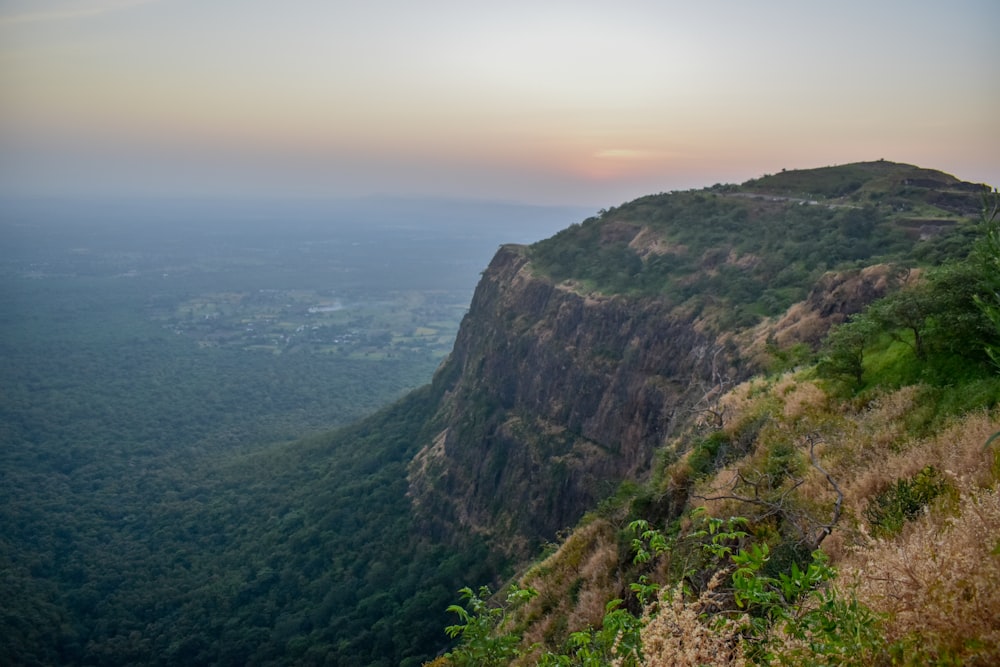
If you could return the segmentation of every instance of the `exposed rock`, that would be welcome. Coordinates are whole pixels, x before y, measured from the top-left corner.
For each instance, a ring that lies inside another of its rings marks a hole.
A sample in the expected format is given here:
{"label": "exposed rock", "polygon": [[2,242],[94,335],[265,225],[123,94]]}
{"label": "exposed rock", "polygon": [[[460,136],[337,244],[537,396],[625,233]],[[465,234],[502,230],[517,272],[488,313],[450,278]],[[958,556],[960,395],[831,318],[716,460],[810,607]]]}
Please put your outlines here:
{"label": "exposed rock", "polygon": [[829,328],[844,321],[850,316],[861,311],[871,302],[884,296],[907,281],[917,279],[918,271],[912,271],[884,264],[877,264],[860,270],[831,272],[821,277],[805,300],[792,306],[774,325],[765,325],[762,329],[782,348],[797,343],[805,343],[816,349]]}
{"label": "exposed rock", "polygon": [[499,538],[513,553],[527,549],[577,521],[584,510],[612,492],[621,480],[640,478],[649,468],[653,453],[715,376],[740,374],[735,349],[717,349],[717,342],[673,314],[667,304],[651,299],[635,300],[582,294],[533,274],[524,247],[501,247],[480,283],[451,355],[436,377],[448,396],[435,419],[442,425],[437,438],[426,445],[410,466],[410,495],[429,532],[440,536],[459,526]]}

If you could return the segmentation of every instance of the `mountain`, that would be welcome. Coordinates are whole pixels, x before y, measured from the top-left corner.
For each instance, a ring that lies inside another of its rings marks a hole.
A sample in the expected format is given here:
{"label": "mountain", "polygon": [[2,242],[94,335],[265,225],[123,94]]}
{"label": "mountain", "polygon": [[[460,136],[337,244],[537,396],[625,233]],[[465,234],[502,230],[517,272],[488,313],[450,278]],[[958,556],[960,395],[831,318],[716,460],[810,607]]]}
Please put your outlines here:
{"label": "mountain", "polygon": [[434,381],[445,397],[432,420],[434,433],[409,466],[410,495],[424,531],[436,536],[469,531],[491,539],[495,547],[516,558],[524,558],[614,491],[623,480],[641,480],[649,473],[657,450],[716,392],[761,371],[767,335],[787,346],[800,342],[816,347],[828,328],[899,285],[916,259],[931,259],[953,234],[966,232],[980,207],[982,188],[934,171],[881,161],[772,175],[742,185],[648,196],[612,209],[530,247],[502,246],[483,276],[450,356]]}
{"label": "mountain", "polygon": [[[989,359],[988,276],[973,250],[982,246],[983,187],[930,169],[878,161],[773,174],[741,184],[651,195],[605,210],[534,245],[503,245],[483,273],[452,350],[426,386],[350,427],[221,459],[177,479],[144,481],[159,500],[146,514],[121,516],[128,539],[120,542],[89,529],[106,560],[106,571],[92,572],[73,555],[72,540],[54,528],[52,558],[27,564],[3,551],[7,608],[0,618],[0,662],[11,664],[243,664],[420,665],[453,646],[446,635],[460,586],[516,584],[524,591],[519,608],[494,616],[505,600],[469,589],[470,611],[452,628],[460,642],[448,664],[533,664],[547,652],[568,652],[551,664],[605,664],[644,632],[647,653],[687,632],[707,636],[696,620],[713,608],[771,618],[788,609],[762,595],[737,608],[731,586],[715,592],[740,557],[767,587],[798,569],[814,577],[786,597],[808,599],[827,570],[811,569],[809,552],[822,541],[835,557],[862,543],[858,532],[908,525],[938,496],[958,508],[989,500],[972,492],[997,482],[981,445],[995,424],[1000,382]],[[993,568],[955,582],[983,618],[995,618],[992,598],[976,597],[979,583],[996,584]],[[729,649],[770,631],[760,623],[722,636]],[[967,651],[993,651],[992,636],[970,622]],[[943,454],[946,439],[965,443],[957,460]],[[586,663],[572,641],[589,643],[596,662]],[[973,481],[952,483],[938,476],[946,467]],[[753,544],[771,554],[757,563],[744,557]],[[676,602],[656,596],[656,587],[679,593]],[[472,646],[501,648],[487,661]]]}
{"label": "mountain", "polygon": [[984,199],[984,188],[932,170],[882,161],[774,174],[744,184],[649,196],[606,211],[531,247],[503,247],[484,275],[451,355],[435,380],[442,397],[430,436],[409,467],[410,493],[422,529],[443,539],[472,532],[519,563],[529,560],[507,596],[468,589],[455,631],[461,644],[432,665],[493,664],[992,664],[1000,655],[1000,607],[996,533],[1000,526],[1000,455],[990,448],[1000,430],[1000,374],[1000,234],[996,200]]}

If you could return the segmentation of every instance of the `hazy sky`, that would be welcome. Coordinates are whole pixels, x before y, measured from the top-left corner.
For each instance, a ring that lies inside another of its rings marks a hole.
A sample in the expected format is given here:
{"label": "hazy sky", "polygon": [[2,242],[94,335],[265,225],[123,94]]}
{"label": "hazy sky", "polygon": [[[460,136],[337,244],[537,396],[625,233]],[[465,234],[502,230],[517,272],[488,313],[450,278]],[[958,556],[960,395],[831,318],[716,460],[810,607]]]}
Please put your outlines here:
{"label": "hazy sky", "polygon": [[0,194],[184,194],[349,196],[381,193],[462,196],[544,203],[614,205],[642,194],[744,180],[777,170],[883,158],[942,169],[965,179],[1000,184],[1000,2],[993,0],[696,1],[375,0],[0,0]]}

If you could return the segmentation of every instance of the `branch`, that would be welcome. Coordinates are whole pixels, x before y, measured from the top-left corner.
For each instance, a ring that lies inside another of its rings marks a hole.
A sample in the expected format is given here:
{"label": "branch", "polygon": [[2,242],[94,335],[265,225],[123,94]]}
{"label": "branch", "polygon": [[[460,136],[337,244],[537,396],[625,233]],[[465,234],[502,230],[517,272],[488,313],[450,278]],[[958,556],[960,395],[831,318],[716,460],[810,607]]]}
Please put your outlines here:
{"label": "branch", "polygon": [[[734,384],[733,380],[727,375],[722,374],[718,366],[718,357],[724,351],[724,347],[720,345],[712,349],[710,373],[711,377],[710,383],[706,383],[704,379],[697,379],[693,377],[689,386],[698,390],[702,393],[701,397],[686,411],[690,414],[707,414],[711,416],[711,426],[719,430],[724,426],[725,420],[726,408],[721,405],[721,399]],[[701,350],[699,358],[703,358],[705,351]]]}
{"label": "branch", "polygon": [[[805,480],[800,478],[793,478],[793,484],[784,490],[775,499],[769,499],[762,497],[760,490],[762,483],[765,489],[770,489],[770,475],[760,474],[757,479],[752,481],[745,476],[742,470],[738,470],[733,485],[733,493],[710,496],[692,494],[693,498],[706,501],[721,500],[733,500],[763,508],[765,512],[753,518],[756,523],[776,514],[788,525],[793,526],[803,540],[809,538],[795,520],[796,514],[786,506],[785,502],[787,497],[796,489],[803,484]],[[739,495],[734,492],[740,482],[751,488],[754,496]]]}
{"label": "branch", "polygon": [[828,472],[820,464],[815,454],[815,446],[820,440],[819,436],[815,433],[811,433],[806,436],[809,444],[809,453],[812,465],[823,474],[826,479],[837,495],[834,507],[833,515],[829,523],[821,525],[819,534],[813,541],[812,548],[814,551],[818,549],[823,540],[831,533],[834,526],[839,520],[841,514],[844,495],[839,486]]}
{"label": "branch", "polygon": [[[831,518],[827,523],[820,523],[816,518],[787,502],[788,497],[806,481],[801,478],[792,478],[792,484],[784,489],[775,497],[768,497],[766,492],[773,491],[770,475],[760,473],[752,480],[741,470],[737,470],[730,491],[713,495],[704,495],[692,494],[692,497],[703,501],[732,500],[762,508],[764,512],[756,517],[757,522],[771,516],[779,516],[786,525],[792,526],[799,535],[802,542],[807,542],[813,552],[818,549],[825,538],[830,534],[842,515],[844,495],[836,481],[821,465],[815,452],[815,447],[822,441],[817,433],[810,433],[805,437],[808,443],[811,465],[822,474],[835,493],[836,497]],[[809,525],[818,526],[818,532],[813,538],[810,534]],[[751,491],[752,495],[736,493],[739,487]]]}

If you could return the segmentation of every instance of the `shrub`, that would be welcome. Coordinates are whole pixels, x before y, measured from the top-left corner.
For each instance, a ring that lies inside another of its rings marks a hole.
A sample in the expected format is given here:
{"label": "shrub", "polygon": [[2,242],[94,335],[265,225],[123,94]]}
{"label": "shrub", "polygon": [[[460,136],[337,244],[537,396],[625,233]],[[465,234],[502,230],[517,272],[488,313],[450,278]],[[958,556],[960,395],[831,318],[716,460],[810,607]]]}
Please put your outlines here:
{"label": "shrub", "polygon": [[948,488],[948,483],[934,466],[927,466],[909,479],[901,479],[874,498],[865,509],[864,514],[870,525],[872,534],[877,537],[886,537],[899,533],[905,523],[918,517],[927,505]]}
{"label": "shrub", "polygon": [[689,466],[696,477],[704,476],[714,471],[720,452],[724,452],[725,448],[730,443],[729,438],[724,431],[715,431],[694,446],[688,459]]}
{"label": "shrub", "polygon": [[522,605],[538,593],[532,589],[510,588],[504,604],[490,604],[491,592],[485,585],[476,592],[466,586],[459,593],[466,601],[465,606],[451,605],[447,610],[458,615],[460,622],[445,629],[449,637],[461,639],[459,646],[446,656],[448,663],[457,667],[483,667],[507,665],[519,654],[520,637],[512,633],[501,633],[497,631],[503,624],[510,609]]}

